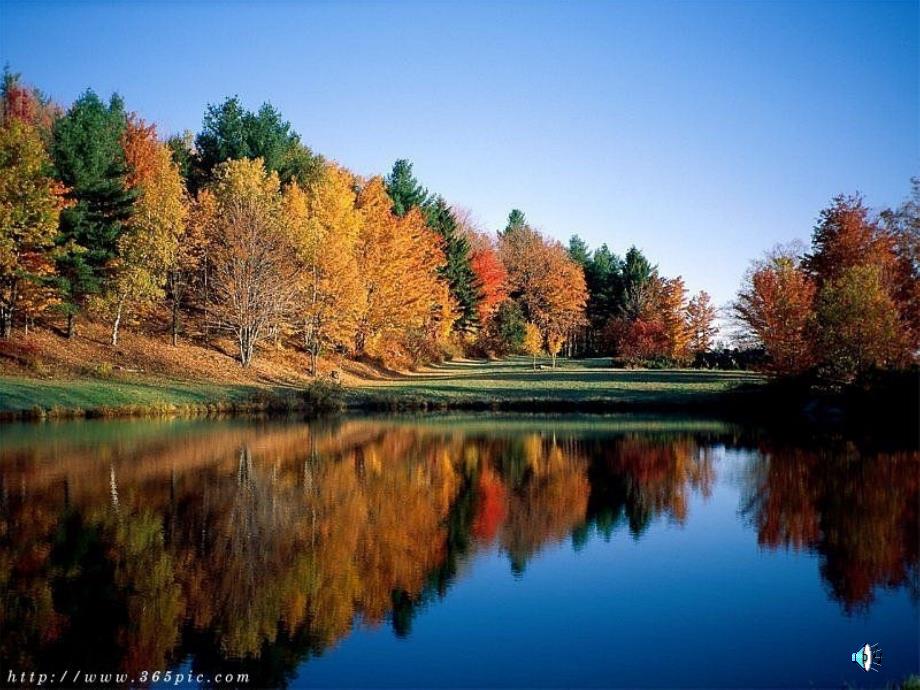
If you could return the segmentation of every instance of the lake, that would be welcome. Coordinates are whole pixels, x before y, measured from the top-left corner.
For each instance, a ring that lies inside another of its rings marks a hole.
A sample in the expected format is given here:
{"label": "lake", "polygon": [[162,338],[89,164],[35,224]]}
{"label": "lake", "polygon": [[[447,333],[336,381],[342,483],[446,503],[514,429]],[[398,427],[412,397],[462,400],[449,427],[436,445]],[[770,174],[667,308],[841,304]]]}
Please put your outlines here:
{"label": "lake", "polygon": [[[230,420],[81,421],[0,426],[0,674],[14,671],[123,671],[136,681],[142,671],[248,672],[250,687],[369,686],[798,687],[883,686],[920,671],[920,510],[920,455],[914,450],[840,439],[783,438],[713,420],[617,416],[523,416],[446,414],[302,421]],[[865,673],[850,656],[866,642],[879,644],[885,656],[879,673]]]}

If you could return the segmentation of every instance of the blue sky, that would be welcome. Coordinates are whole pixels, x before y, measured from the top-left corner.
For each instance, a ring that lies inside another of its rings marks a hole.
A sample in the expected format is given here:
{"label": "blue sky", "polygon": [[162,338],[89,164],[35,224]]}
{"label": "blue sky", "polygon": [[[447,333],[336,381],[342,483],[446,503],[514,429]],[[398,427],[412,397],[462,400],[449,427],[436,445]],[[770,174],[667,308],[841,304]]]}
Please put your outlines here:
{"label": "blue sky", "polygon": [[690,290],[707,289],[719,304],[731,300],[749,260],[778,242],[808,237],[819,210],[837,193],[861,191],[875,207],[897,204],[908,193],[909,176],[918,174],[918,3],[695,2],[425,2],[221,3],[195,2],[53,3],[0,1],[0,59],[65,105],[90,86],[103,95],[118,90],[131,109],[158,123],[162,133],[199,129],[205,105],[236,93],[252,108],[267,100],[277,106],[311,147],[362,174],[386,172],[397,157],[410,158],[425,185],[471,211],[485,228],[499,228],[512,207],[522,208],[532,223],[563,241],[576,232],[594,246],[606,241],[619,254],[635,243],[669,276],[683,275]]}

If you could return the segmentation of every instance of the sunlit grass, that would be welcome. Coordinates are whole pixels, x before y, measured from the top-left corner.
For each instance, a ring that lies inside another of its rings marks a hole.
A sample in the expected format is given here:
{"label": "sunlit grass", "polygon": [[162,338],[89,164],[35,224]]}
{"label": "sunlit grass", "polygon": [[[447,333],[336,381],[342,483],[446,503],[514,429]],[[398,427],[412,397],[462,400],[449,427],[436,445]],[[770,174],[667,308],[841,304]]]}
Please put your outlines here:
{"label": "sunlit grass", "polygon": [[375,399],[414,399],[438,402],[496,402],[547,401],[648,403],[688,401],[716,396],[741,385],[762,383],[765,379],[757,373],[685,369],[669,370],[617,369],[610,367],[610,359],[596,359],[560,361],[556,369],[549,368],[549,360],[538,360],[539,369],[534,370],[530,358],[511,358],[497,362],[481,362],[467,361],[445,363],[404,378],[371,382],[355,388],[356,393]]}

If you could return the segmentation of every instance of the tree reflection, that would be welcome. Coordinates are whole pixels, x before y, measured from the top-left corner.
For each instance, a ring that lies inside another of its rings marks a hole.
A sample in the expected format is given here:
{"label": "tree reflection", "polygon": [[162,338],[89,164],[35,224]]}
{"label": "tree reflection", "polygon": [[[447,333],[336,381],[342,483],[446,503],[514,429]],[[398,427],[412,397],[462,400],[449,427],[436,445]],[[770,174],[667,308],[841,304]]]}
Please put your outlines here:
{"label": "tree reflection", "polygon": [[[522,432],[480,435],[430,426],[351,420],[329,425],[240,424],[176,424],[156,433],[140,424],[114,436],[0,445],[0,654],[10,667],[56,671],[71,667],[129,671],[172,667],[191,657],[199,671],[247,671],[256,685],[282,685],[305,658],[321,653],[359,625],[391,624],[396,635],[409,636],[417,612],[444,595],[479,550],[498,549],[518,576],[540,550],[570,538],[577,550],[595,534],[607,540],[620,528],[638,539],[656,518],[683,525],[694,493],[707,498],[716,479],[713,446],[733,439],[685,433],[578,433]],[[916,454],[861,455],[852,446],[840,452],[766,448],[757,453],[745,477],[745,510],[764,546],[815,550],[822,558],[821,574],[844,607],[868,605],[875,589],[917,580],[918,471]]]}
{"label": "tree reflection", "polygon": [[746,498],[743,510],[756,526],[759,543],[770,548],[806,549],[819,553],[821,560],[821,574],[833,595],[848,611],[865,608],[872,602],[877,588],[907,585],[917,592],[920,540],[920,456],[914,452],[861,453],[851,443],[838,448],[814,450],[785,447],[766,447],[751,466],[746,481]]}

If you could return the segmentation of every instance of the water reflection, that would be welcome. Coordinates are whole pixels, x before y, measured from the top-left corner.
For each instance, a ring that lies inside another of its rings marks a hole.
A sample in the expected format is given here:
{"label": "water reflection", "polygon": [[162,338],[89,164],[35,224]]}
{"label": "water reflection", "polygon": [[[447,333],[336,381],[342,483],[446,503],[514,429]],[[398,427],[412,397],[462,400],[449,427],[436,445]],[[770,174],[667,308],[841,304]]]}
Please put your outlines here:
{"label": "water reflection", "polygon": [[[534,556],[549,545],[570,539],[576,551],[595,535],[608,539],[621,528],[638,540],[657,518],[683,525],[693,493],[708,497],[720,471],[735,473],[743,495],[739,509],[763,547],[813,551],[821,556],[820,575],[845,611],[869,607],[878,588],[918,587],[918,455],[914,452],[861,453],[851,445],[829,451],[746,438],[739,431],[718,425],[683,431],[633,429],[616,421],[471,424],[385,420],[347,420],[315,425],[235,422],[109,422],[6,428],[0,443],[0,653],[10,667],[53,671],[76,667],[132,671],[172,667],[192,657],[198,671],[248,670],[257,685],[282,685],[300,663],[343,639],[355,625],[391,625],[397,635],[409,636],[418,610],[445,596],[477,552],[498,548],[515,574],[524,578]],[[742,448],[735,465],[717,462],[717,449]]]}

